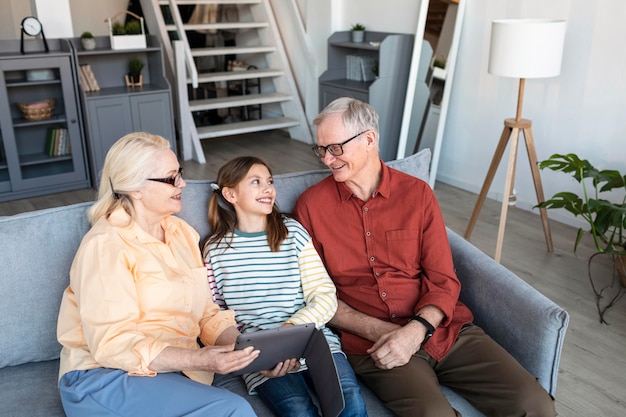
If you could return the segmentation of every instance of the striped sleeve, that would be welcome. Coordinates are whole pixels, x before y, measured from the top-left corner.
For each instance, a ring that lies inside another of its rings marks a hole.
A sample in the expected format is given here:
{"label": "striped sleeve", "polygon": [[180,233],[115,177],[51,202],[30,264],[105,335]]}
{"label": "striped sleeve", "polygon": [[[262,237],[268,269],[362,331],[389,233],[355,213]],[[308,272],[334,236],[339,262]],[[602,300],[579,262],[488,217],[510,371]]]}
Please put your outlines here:
{"label": "striped sleeve", "polygon": [[288,322],[295,324],[314,323],[318,328],[326,324],[334,315],[337,309],[336,289],[310,239],[309,239],[299,253],[298,257],[303,293],[306,305],[291,316]]}

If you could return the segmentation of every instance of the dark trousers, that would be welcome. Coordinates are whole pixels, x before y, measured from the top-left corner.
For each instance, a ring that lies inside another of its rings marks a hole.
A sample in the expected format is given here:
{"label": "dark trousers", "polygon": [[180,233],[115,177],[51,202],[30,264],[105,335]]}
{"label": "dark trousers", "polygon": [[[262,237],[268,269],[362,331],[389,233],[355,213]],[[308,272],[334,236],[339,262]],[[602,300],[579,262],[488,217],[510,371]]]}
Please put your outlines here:
{"label": "dark trousers", "polygon": [[356,373],[379,397],[385,405],[398,415],[404,417],[435,417],[460,416],[461,414],[452,408],[441,391],[440,384],[445,385],[454,390],[487,416],[524,416],[549,417],[556,416],[554,400],[530,373],[523,368],[515,359],[476,325],[469,325],[463,328],[454,346],[442,361],[437,362],[423,350],[418,351],[406,365],[388,370],[378,369],[368,355],[347,355]]}

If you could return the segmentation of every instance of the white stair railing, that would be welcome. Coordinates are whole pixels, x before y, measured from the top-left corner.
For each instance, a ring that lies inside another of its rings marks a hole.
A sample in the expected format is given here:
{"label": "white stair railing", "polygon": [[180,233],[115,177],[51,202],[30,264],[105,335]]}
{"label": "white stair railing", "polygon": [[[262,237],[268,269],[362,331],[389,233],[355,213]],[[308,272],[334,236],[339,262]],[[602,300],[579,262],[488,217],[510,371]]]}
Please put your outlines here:
{"label": "white stair railing", "polygon": [[176,0],[169,0],[169,4],[170,10],[179,38],[183,43],[183,50],[185,66],[188,74],[191,79],[192,88],[198,88],[198,72],[192,54],[183,24],[182,18],[179,11]]}

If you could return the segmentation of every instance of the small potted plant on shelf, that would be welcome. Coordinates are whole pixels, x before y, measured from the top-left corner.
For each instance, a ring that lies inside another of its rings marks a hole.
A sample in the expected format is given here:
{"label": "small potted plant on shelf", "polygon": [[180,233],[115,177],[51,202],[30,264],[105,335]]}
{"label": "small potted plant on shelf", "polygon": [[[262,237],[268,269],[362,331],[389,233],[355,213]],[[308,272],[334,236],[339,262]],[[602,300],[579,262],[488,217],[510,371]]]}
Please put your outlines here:
{"label": "small potted plant on shelf", "polygon": [[80,39],[82,47],[86,50],[91,50],[95,49],[96,46],[96,42],[94,37],[92,33],[88,31],[86,31],[81,34]]}
{"label": "small potted plant on shelf", "polygon": [[142,60],[136,57],[131,57],[128,61],[128,73],[125,77],[127,87],[133,87],[142,86],[142,76],[141,72],[144,66],[144,64]]}
{"label": "small potted plant on shelf", "polygon": [[364,37],[365,27],[362,23],[357,23],[351,26],[351,36],[352,42],[359,43],[363,42],[364,41]]}
{"label": "small potted plant on shelf", "polygon": [[[115,50],[126,49],[142,49],[147,47],[144,25],[144,18],[128,11],[123,11],[112,17],[105,20],[108,22],[110,36],[111,48]],[[123,14],[128,14],[135,18],[125,23],[125,24],[120,21],[113,21]]]}
{"label": "small potted plant on shelf", "polygon": [[601,309],[599,303],[603,290],[597,291],[591,276],[591,261],[596,255],[605,254],[610,256],[620,279],[621,288],[620,293],[626,288],[626,196],[617,196],[621,201],[613,202],[602,197],[602,193],[606,193],[615,190],[626,191],[626,176],[615,169],[599,170],[587,160],[582,160],[575,154],[571,153],[566,155],[556,154],[538,164],[541,170],[546,168],[571,175],[582,187],[582,197],[574,193],[565,191],[556,193],[553,197],[535,206],[550,209],[562,208],[578,217],[582,217],[589,225],[589,231],[579,227],[574,244],[575,253],[583,236],[588,233],[592,236],[597,252],[589,258],[589,276],[593,289],[596,294],[598,310],[602,322],[604,313],[619,297],[614,297],[605,308]]}

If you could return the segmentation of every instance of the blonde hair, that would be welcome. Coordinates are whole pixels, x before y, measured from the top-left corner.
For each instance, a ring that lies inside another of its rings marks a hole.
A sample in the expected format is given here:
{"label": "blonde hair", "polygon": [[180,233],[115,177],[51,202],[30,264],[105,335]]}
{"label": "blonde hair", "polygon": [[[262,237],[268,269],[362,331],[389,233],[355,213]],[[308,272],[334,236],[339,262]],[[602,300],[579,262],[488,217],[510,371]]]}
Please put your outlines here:
{"label": "blonde hair", "polygon": [[132,201],[128,195],[129,192],[138,190],[157,168],[154,163],[154,156],[157,152],[170,149],[169,141],[160,136],[142,132],[134,132],[124,136],[115,142],[107,153],[100,179],[97,201],[88,209],[88,217],[91,224],[93,224],[103,217],[108,217],[117,207],[121,206],[134,219],[135,213]]}

